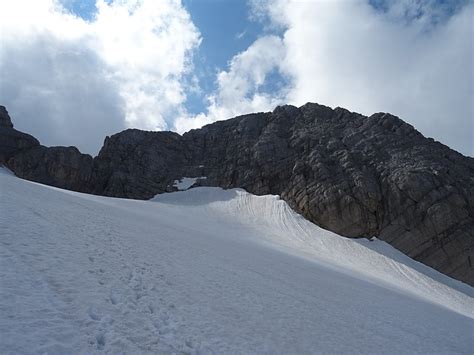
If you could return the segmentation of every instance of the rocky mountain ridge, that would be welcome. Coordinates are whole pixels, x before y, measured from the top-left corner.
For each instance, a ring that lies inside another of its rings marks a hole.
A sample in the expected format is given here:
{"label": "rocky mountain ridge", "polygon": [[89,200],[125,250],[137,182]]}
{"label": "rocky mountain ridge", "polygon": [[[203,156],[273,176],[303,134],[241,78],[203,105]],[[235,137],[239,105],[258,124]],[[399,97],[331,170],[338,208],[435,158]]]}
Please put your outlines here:
{"label": "rocky mountain ridge", "polygon": [[226,188],[241,187],[254,194],[278,194],[295,210],[316,224],[347,237],[377,237],[386,241],[409,256],[459,280],[474,286],[472,246],[474,239],[474,159],[466,157],[435,141],[422,135],[411,126],[395,116],[385,113],[377,113],[368,117],[340,108],[333,109],[321,105],[309,103],[301,107],[279,106],[272,112],[251,114],[217,122],[181,135],[171,132],[151,132],[129,129],[106,138],[97,158],[81,153],[74,147],[43,147],[35,138],[15,130],[4,107],[0,107],[0,160],[19,177],[71,190],[109,196],[146,199],[160,193],[174,190],[173,181],[185,177],[207,176],[199,183]]}

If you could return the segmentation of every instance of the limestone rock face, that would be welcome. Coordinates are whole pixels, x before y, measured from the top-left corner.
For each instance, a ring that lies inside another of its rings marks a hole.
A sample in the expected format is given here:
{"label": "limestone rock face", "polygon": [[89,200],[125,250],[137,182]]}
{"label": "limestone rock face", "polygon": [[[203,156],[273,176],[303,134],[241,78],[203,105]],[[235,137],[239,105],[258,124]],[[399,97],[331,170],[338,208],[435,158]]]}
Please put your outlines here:
{"label": "limestone rock face", "polygon": [[315,104],[307,104],[298,109],[291,106],[278,107],[274,112],[245,116],[213,124],[185,134],[184,138],[195,153],[194,161],[205,166],[206,184],[227,187],[241,187],[255,194],[279,194],[297,211],[318,225],[348,237],[379,237],[411,257],[464,282],[474,284],[473,260],[471,255],[474,239],[474,159],[466,157],[431,139],[425,138],[411,126],[393,115],[380,113],[367,117],[339,108],[334,110]]}
{"label": "limestone rock face", "polygon": [[424,137],[410,125],[388,113],[377,113],[368,117],[339,108],[334,109],[316,104],[309,103],[299,108],[291,106],[277,107],[273,112],[252,114],[214,123],[180,136],[176,133],[127,130],[107,138],[98,156],[93,159],[76,151],[60,151],[43,147],[21,152],[10,159],[7,164],[18,176],[74,190],[110,196],[145,199],[166,191],[173,191],[173,181],[182,177],[207,176],[200,184],[230,188],[239,187],[255,194],[279,194],[295,210],[318,225],[348,237],[377,237],[386,241],[409,256],[455,278],[474,285],[472,246],[474,241],[474,159],[466,157],[431,139]]}
{"label": "limestone rock face", "polygon": [[148,199],[159,193],[172,190],[172,181],[181,177],[184,170],[190,163],[190,156],[185,147],[181,136],[172,132],[147,132],[134,129],[130,129],[106,138],[103,146],[94,162],[95,181],[92,191],[97,194],[109,196],[143,199]]}
{"label": "limestone rock face", "polygon": [[12,156],[21,151],[29,149],[33,147],[39,146],[39,141],[32,136],[16,130],[13,125],[9,115],[5,107],[0,105],[0,164],[5,165]]}
{"label": "limestone rock face", "polygon": [[12,128],[14,127],[11,121],[11,119],[8,113],[8,112],[4,106],[0,106],[0,127],[8,128]]}
{"label": "limestone rock face", "polygon": [[80,153],[78,149],[74,147],[50,147],[38,146],[31,149],[20,152],[8,160],[7,166],[18,176],[22,178],[53,186],[81,192],[91,192],[92,178],[93,158],[89,155]]}

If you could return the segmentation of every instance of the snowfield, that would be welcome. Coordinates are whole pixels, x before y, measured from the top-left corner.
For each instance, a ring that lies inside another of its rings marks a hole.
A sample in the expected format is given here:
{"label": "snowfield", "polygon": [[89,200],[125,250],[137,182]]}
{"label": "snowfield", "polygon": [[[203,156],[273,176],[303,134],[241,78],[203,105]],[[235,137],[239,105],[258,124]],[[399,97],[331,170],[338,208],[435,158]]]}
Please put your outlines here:
{"label": "snowfield", "polygon": [[101,353],[126,354],[159,353],[223,354],[227,353],[292,354],[327,353],[473,353],[474,300],[472,288],[412,260],[380,241],[350,240],[321,229],[296,214],[276,196],[254,196],[238,189],[228,190],[202,187],[158,196],[150,202],[101,197],[62,190],[18,179],[0,167],[0,354],[33,353],[38,354]]}

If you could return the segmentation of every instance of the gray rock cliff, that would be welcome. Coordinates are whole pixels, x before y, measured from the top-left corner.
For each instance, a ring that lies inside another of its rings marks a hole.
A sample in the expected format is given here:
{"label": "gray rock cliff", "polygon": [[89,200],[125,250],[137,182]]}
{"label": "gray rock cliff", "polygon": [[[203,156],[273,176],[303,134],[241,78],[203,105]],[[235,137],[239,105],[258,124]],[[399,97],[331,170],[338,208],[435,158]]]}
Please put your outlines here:
{"label": "gray rock cliff", "polygon": [[53,186],[84,192],[90,192],[93,161],[91,156],[80,153],[78,149],[74,147],[47,147],[40,145],[39,141],[32,136],[16,130],[11,121],[9,114],[4,106],[0,106],[0,164],[6,165],[19,177]]}
{"label": "gray rock cliff", "polygon": [[9,115],[5,107],[0,105],[0,165],[5,165],[8,160],[14,155],[18,152],[24,150],[34,147],[39,146],[39,141],[32,136],[16,130],[13,125]]}
{"label": "gray rock cliff", "polygon": [[[6,165],[20,177],[73,190],[109,196],[148,199],[156,194],[174,190],[173,181],[182,177],[207,176],[201,183],[226,188],[241,187],[254,194],[279,194],[295,210],[318,225],[348,237],[377,237],[389,243],[409,256],[459,280],[474,286],[473,258],[472,253],[474,238],[474,159],[466,157],[435,141],[422,135],[411,126],[395,116],[385,113],[377,113],[368,117],[339,108],[334,109],[316,104],[309,103],[301,107],[281,106],[272,112],[251,114],[217,122],[181,135],[170,132],[148,132],[130,129],[106,138],[100,153],[93,159],[74,148],[34,146],[7,153]],[[0,141],[0,157],[3,152],[4,141]]]}
{"label": "gray rock cliff", "polygon": [[184,145],[182,137],[176,133],[170,132],[151,132],[129,129],[122,132],[106,138],[103,146],[94,162],[95,171],[92,192],[101,195],[143,199],[148,199],[159,193],[173,190],[171,186],[174,180],[181,177],[192,158]]}
{"label": "gray rock cliff", "polygon": [[9,159],[7,166],[18,176],[25,179],[38,182],[49,185],[71,190],[91,193],[93,158],[89,155],[83,154],[75,147],[53,147],[37,146],[30,149],[22,150]]}

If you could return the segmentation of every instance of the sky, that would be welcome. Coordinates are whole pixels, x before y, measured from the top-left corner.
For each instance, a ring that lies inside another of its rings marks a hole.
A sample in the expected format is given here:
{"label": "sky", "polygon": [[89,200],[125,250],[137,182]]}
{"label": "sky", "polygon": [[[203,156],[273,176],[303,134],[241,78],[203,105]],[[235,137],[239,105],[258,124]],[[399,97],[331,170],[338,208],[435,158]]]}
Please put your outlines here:
{"label": "sky", "polygon": [[412,124],[422,133],[437,140],[466,155],[473,156],[474,114],[473,1],[453,0],[203,0],[0,0],[0,104],[6,106],[17,129],[33,134],[45,145],[76,145],[81,151],[96,155],[106,136],[130,127],[148,130],[170,130],[182,133],[209,123],[247,113],[272,110],[282,104],[302,105],[310,101],[333,107],[341,107],[368,115],[377,112],[389,112]]}

